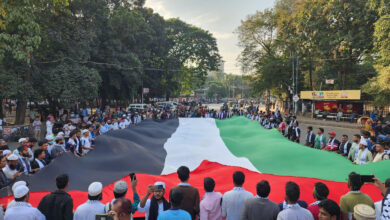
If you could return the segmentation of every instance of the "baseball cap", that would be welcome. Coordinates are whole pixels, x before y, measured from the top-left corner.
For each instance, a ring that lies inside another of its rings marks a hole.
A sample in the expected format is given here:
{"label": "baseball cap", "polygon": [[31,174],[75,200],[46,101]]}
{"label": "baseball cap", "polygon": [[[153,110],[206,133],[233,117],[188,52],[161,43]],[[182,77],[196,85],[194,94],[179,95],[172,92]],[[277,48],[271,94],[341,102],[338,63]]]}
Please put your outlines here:
{"label": "baseball cap", "polygon": [[335,132],[331,132],[327,134],[332,135],[336,136],[336,133]]}

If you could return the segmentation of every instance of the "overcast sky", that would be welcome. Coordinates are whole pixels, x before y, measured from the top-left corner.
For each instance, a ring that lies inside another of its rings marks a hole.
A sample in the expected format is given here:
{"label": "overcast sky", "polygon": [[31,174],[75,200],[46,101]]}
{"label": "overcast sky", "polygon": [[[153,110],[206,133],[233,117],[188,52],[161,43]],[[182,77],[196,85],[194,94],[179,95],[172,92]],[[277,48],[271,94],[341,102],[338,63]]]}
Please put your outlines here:
{"label": "overcast sky", "polygon": [[240,49],[237,45],[238,41],[236,34],[233,33],[240,24],[241,20],[245,19],[248,14],[252,14],[259,10],[272,7],[274,3],[274,0],[146,0],[146,6],[154,9],[158,13],[166,18],[179,18],[188,23],[198,26],[211,32],[217,38],[219,50],[222,57],[225,62],[225,72],[230,73],[240,74],[241,72],[236,59],[240,53]]}

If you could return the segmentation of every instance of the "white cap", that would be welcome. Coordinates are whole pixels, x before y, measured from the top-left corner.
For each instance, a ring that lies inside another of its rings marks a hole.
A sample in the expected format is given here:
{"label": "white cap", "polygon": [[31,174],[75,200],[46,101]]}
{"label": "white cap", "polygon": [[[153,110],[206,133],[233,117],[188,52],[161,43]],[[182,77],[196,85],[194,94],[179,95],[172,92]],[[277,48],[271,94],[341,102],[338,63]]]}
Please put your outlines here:
{"label": "white cap", "polygon": [[65,134],[63,133],[65,132],[59,132],[56,137],[62,136],[63,138]]}
{"label": "white cap", "polygon": [[83,131],[82,129],[82,134],[89,132],[89,130],[88,129],[84,129]]}
{"label": "white cap", "polygon": [[27,186],[21,185],[17,187],[16,186],[14,192],[13,192],[14,194],[14,198],[20,198],[24,197],[27,193],[28,195],[29,189]]}
{"label": "white cap", "polygon": [[155,182],[154,186],[162,186],[163,188],[164,190],[165,188],[165,183],[163,182]]}
{"label": "white cap", "polygon": [[14,194],[15,189],[19,186],[27,186],[27,183],[24,181],[18,181],[14,183],[12,187],[12,191]]}
{"label": "white cap", "polygon": [[367,146],[367,141],[365,140],[361,140],[360,143],[361,144],[365,146]]}
{"label": "white cap", "polygon": [[376,218],[376,214],[375,210],[371,207],[365,204],[356,204],[358,205],[354,206],[354,218],[357,220],[375,220]]}
{"label": "white cap", "polygon": [[25,138],[21,138],[18,140],[18,143],[20,143],[28,140]]}
{"label": "white cap", "polygon": [[49,140],[53,140],[53,136],[49,134],[47,135],[46,135],[45,139],[49,141]]}
{"label": "white cap", "polygon": [[8,156],[7,159],[7,160],[12,161],[18,160],[18,157],[14,154],[12,154]]}
{"label": "white cap", "polygon": [[8,150],[5,150],[3,151],[3,155],[8,155],[6,154],[11,153],[11,151],[7,149]]}
{"label": "white cap", "polygon": [[88,188],[88,195],[92,196],[96,196],[102,193],[103,186],[102,183],[98,182],[94,182],[90,184]]}

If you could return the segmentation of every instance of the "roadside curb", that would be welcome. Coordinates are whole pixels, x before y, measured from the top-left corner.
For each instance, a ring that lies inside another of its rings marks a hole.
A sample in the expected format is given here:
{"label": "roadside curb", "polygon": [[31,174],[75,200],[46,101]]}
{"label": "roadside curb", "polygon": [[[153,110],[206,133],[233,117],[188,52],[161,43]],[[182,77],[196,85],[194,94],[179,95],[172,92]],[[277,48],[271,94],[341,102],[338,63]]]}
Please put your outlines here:
{"label": "roadside curb", "polygon": [[351,123],[351,124],[343,122],[337,122],[331,121],[315,120],[311,120],[306,118],[298,117],[298,121],[305,124],[315,125],[324,126],[331,126],[341,128],[359,129],[358,124],[356,123]]}

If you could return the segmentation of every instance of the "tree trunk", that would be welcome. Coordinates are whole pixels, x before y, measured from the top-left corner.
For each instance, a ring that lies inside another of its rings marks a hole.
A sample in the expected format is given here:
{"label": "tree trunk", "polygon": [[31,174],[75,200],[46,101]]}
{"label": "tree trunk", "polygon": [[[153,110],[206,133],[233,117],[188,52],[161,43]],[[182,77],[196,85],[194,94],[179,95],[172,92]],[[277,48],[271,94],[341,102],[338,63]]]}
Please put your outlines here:
{"label": "tree trunk", "polygon": [[312,74],[312,60],[310,56],[309,65],[309,77],[310,89],[313,90]]}
{"label": "tree trunk", "polygon": [[27,101],[22,99],[23,100],[18,100],[17,103],[16,113],[15,124],[18,125],[23,125],[25,122],[25,116],[27,105]]}
{"label": "tree trunk", "polygon": [[[4,117],[3,104],[1,101],[0,106],[0,118],[3,119]],[[2,102],[2,99],[1,100]]]}

